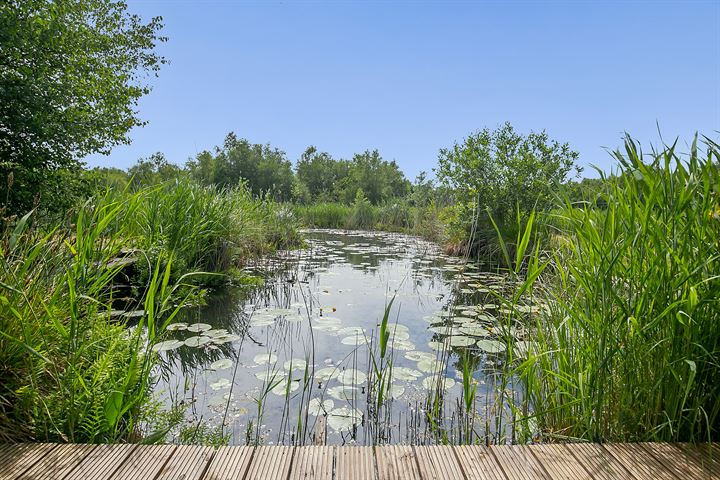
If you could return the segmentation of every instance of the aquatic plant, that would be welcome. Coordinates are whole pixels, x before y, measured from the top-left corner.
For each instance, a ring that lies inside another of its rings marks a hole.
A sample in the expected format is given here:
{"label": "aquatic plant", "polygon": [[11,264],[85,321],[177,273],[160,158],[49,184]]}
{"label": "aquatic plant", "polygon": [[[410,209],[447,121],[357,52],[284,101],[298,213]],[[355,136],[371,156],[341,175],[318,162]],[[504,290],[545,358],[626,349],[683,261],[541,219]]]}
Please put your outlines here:
{"label": "aquatic plant", "polygon": [[645,156],[636,143],[628,137],[623,151],[614,153],[621,169],[613,179],[604,178],[605,207],[567,205],[558,213],[557,250],[553,251],[548,308],[533,318],[537,347],[519,367],[533,419],[545,437],[583,438],[595,441],[651,440],[678,441],[718,439],[720,416],[720,363],[720,243],[720,148],[706,137],[703,151],[695,140],[686,159],[678,153],[676,143]]}

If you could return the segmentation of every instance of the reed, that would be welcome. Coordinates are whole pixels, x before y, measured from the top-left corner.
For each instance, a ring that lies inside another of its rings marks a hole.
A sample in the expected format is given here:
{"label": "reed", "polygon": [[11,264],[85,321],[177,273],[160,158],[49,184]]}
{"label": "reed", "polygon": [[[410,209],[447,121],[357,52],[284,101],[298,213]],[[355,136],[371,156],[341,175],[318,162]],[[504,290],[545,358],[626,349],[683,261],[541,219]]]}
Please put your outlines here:
{"label": "reed", "polygon": [[604,210],[588,204],[579,209],[568,201],[557,212],[557,249],[553,251],[544,283],[547,287],[547,307],[532,323],[536,345],[528,359],[520,363],[516,371],[526,386],[526,401],[531,409],[524,419],[532,418],[545,438],[581,438],[596,441],[698,441],[717,440],[720,429],[720,363],[720,207],[720,150],[715,142],[705,138],[703,150],[695,140],[687,157],[678,154],[676,144],[645,156],[635,142],[628,137],[624,151],[614,154],[622,169],[615,178],[604,178],[606,206]]}

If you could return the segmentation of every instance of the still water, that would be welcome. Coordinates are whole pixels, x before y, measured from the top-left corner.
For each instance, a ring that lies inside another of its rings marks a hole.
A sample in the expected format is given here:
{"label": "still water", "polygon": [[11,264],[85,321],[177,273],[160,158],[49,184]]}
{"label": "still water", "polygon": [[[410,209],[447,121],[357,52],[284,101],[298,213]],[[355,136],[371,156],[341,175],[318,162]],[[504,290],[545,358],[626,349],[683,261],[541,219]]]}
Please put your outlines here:
{"label": "still water", "polygon": [[[158,372],[157,396],[164,404],[185,405],[188,424],[220,429],[230,436],[230,443],[296,444],[311,442],[320,417],[325,419],[328,444],[431,443],[443,436],[457,442],[463,423],[463,365],[466,371],[466,385],[477,392],[472,407],[474,436],[478,430],[496,435],[507,408],[497,406],[498,377],[506,354],[498,319],[505,311],[494,290],[505,278],[441,253],[437,245],[415,237],[383,232],[348,232],[333,230],[306,230],[307,248],[279,253],[248,268],[249,272],[264,278],[264,286],[211,296],[206,306],[186,311],[181,320],[168,326],[167,340],[156,347],[164,360]],[[528,347],[521,327],[511,327],[516,350]],[[379,330],[387,307],[387,349],[382,352]],[[512,384],[501,385],[502,390],[512,389]]]}

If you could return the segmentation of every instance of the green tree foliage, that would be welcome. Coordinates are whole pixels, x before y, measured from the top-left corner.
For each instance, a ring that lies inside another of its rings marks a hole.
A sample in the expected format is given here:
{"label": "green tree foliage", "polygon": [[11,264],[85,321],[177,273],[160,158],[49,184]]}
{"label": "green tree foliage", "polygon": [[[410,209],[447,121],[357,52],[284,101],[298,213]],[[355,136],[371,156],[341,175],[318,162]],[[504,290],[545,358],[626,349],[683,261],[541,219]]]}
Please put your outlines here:
{"label": "green tree foliage", "polygon": [[254,196],[261,196],[267,194],[278,200],[288,200],[292,197],[293,183],[293,175],[291,163],[286,159],[284,152],[276,148],[272,148],[268,145],[254,144],[245,139],[238,139],[236,135],[231,132],[226,137],[222,147],[217,147],[214,155],[207,151],[201,153],[187,165],[193,177],[205,185],[214,185],[220,187],[233,187],[245,182]]}
{"label": "green tree foliage", "polygon": [[[445,214],[445,221],[449,224],[451,240],[461,248],[469,247],[472,251],[493,256],[495,252],[483,249],[496,247],[496,240],[486,212],[490,214],[500,227],[514,228],[517,210],[522,214],[534,210],[544,210],[552,204],[553,196],[574,170],[579,173],[579,168],[573,165],[579,155],[566,144],[550,139],[545,131],[531,133],[526,136],[517,132],[509,122],[494,130],[485,128],[470,135],[461,142],[440,151],[436,172],[442,187],[447,189],[453,194],[454,204]],[[506,231],[510,237],[513,232]]]}
{"label": "green tree foliage", "polygon": [[113,146],[130,142],[126,134],[132,127],[144,124],[136,112],[138,98],[149,92],[148,77],[156,73],[165,60],[154,51],[157,43],[165,40],[158,33],[162,26],[160,17],[145,22],[128,12],[126,2],[109,0],[7,0],[0,3],[0,162],[0,200],[8,214],[23,212],[39,202],[48,209],[64,209],[69,199],[58,188],[58,172],[64,171],[71,176],[80,169],[82,157],[94,153],[108,153]]}
{"label": "green tree foliage", "polygon": [[533,132],[526,136],[516,132],[510,123],[506,123],[496,130],[485,128],[466,137],[462,143],[456,143],[452,148],[440,150],[437,170],[438,178],[445,186],[452,188],[459,202],[479,205],[482,209],[489,208],[497,219],[512,216],[517,206],[523,211],[529,211],[534,208],[543,208],[551,203],[553,193],[569,176],[579,155],[566,143],[562,144],[549,138],[545,130],[539,133]]}
{"label": "green tree foliage", "polygon": [[312,145],[302,155],[296,166],[297,181],[300,185],[296,190],[308,195],[312,201],[320,202],[337,201],[350,205],[356,203],[358,190],[362,191],[365,199],[375,206],[393,199],[407,196],[411,190],[411,185],[395,161],[384,161],[377,150],[355,154],[352,160],[335,160],[327,153],[318,151]]}
{"label": "green tree foliage", "polygon": [[141,159],[134,165],[127,170],[133,184],[137,186],[144,186],[157,184],[181,177],[184,173],[180,167],[168,161],[163,153],[158,152],[145,159]]}
{"label": "green tree foliage", "polygon": [[321,202],[326,201],[339,201],[339,189],[341,181],[347,177],[350,165],[348,161],[340,161],[334,160],[327,152],[318,152],[315,146],[309,146],[296,164],[296,170],[297,180],[306,190],[312,200]]}

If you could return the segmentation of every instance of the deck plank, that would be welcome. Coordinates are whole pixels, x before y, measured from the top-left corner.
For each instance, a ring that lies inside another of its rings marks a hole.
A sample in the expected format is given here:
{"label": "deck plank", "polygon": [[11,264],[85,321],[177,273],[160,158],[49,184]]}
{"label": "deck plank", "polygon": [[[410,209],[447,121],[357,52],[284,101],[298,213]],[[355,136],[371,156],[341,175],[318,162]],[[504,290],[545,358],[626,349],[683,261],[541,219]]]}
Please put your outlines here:
{"label": "deck plank", "polygon": [[165,466],[155,480],[199,480],[203,475],[215,452],[214,448],[209,447],[182,445],[177,447],[175,452],[168,461]]}
{"label": "deck plank", "polygon": [[335,454],[336,456],[336,474],[335,478],[339,480],[371,480],[377,478],[375,466],[375,456],[372,447],[346,447],[337,447]]}
{"label": "deck plank", "polygon": [[579,463],[575,457],[571,455],[563,445],[559,444],[537,444],[528,447],[551,477],[554,479],[571,480],[593,480],[592,476],[581,463]]}
{"label": "deck plank", "polygon": [[491,454],[494,454],[507,477],[511,480],[524,480],[551,479],[527,446],[517,445],[498,445],[490,447]]}
{"label": "deck plank", "polygon": [[412,447],[401,445],[386,445],[376,447],[375,450],[377,462],[378,476],[380,480],[390,480],[413,479],[420,478],[417,462]]}
{"label": "deck plank", "polygon": [[286,480],[289,476],[292,460],[294,447],[288,446],[260,446],[255,449],[249,469],[245,477],[246,480]]}
{"label": "deck plank", "polygon": [[603,444],[602,447],[606,449],[612,455],[637,479],[648,480],[672,480],[676,478],[673,474],[662,465],[657,459],[638,444],[630,443],[620,443],[616,444]]}
{"label": "deck plank", "polygon": [[216,450],[205,473],[201,478],[204,480],[239,480],[244,478],[252,459],[254,447],[240,446],[225,446]]}
{"label": "deck plank", "polygon": [[55,448],[17,478],[23,480],[43,479],[52,480],[62,480],[86,458],[96,446],[85,444],[63,444]]}
{"label": "deck plank", "polygon": [[326,446],[305,446],[296,448],[293,460],[290,475],[290,480],[332,480],[333,476],[334,452],[336,447]]}
{"label": "deck plank", "polygon": [[414,450],[418,465],[421,477],[425,480],[464,480],[465,478],[452,446],[415,446]]}
{"label": "deck plank", "polygon": [[476,445],[478,446],[456,446],[454,449],[459,459],[460,465],[465,475],[468,480],[508,480],[496,459],[487,447]]}
{"label": "deck plank", "polygon": [[702,468],[706,477],[714,479],[720,479],[720,454],[706,444],[697,444],[695,445],[683,443],[684,444],[675,444],[682,452],[693,460],[695,464]]}
{"label": "deck plank", "polygon": [[138,446],[133,444],[106,444],[96,446],[63,480],[83,480],[87,479],[100,480],[105,480],[111,477],[114,473],[126,460]]}
{"label": "deck plank", "polygon": [[624,478],[634,478],[626,468],[614,457],[598,444],[590,443],[575,443],[562,445],[567,451],[568,455],[572,455],[578,463],[582,465],[587,471],[591,473],[592,477],[598,480],[612,480]]}
{"label": "deck plank", "polygon": [[135,449],[125,460],[116,471],[109,477],[114,480],[141,480],[154,479],[161,471],[176,449],[176,445],[142,445]]}
{"label": "deck plank", "polygon": [[57,444],[51,444],[17,444],[11,445],[5,450],[0,458],[0,480],[14,480],[34,465],[45,456],[58,446]]}
{"label": "deck plank", "polygon": [[674,445],[669,443],[641,443],[640,445],[658,459],[660,463],[673,473],[679,478],[702,478],[705,474],[702,465],[698,465],[690,456]]}

